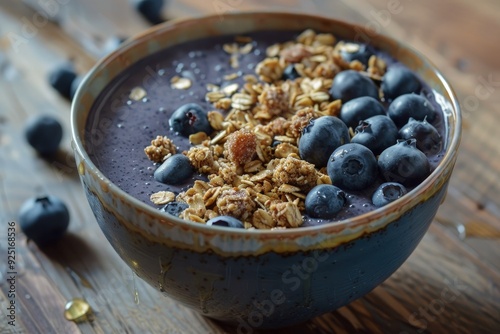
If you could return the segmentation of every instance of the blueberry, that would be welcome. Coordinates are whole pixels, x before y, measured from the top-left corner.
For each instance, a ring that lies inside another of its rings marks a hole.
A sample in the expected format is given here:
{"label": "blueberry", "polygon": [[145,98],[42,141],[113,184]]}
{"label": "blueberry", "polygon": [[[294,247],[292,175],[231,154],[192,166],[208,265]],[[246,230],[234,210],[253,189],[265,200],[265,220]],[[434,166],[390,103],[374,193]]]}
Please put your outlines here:
{"label": "blueberry", "polygon": [[219,226],[235,228],[244,228],[244,227],[243,223],[239,220],[233,217],[229,216],[218,216],[216,217],[211,219],[206,222],[206,225],[213,226]]}
{"label": "blueberry", "polygon": [[164,5],[164,0],[135,0],[134,3],[135,8],[146,20],[152,24],[158,24],[164,21],[162,14],[162,9]]}
{"label": "blueberry", "polygon": [[410,117],[419,120],[424,120],[426,117],[431,123],[434,119],[436,113],[435,109],[429,101],[425,97],[414,94],[405,94],[396,98],[389,106],[388,111],[388,115],[398,127],[401,127],[407,123]]}
{"label": "blueberry", "polygon": [[422,182],[430,173],[430,166],[426,155],[421,151],[416,148],[416,139],[412,138],[407,140],[401,140],[396,144],[384,150],[380,155],[378,161],[378,165],[381,173],[385,180],[400,183],[407,187],[415,186]]}
{"label": "blueberry", "polygon": [[50,84],[55,90],[59,92],[59,94],[68,99],[72,98],[71,97],[71,86],[74,80],[76,79],[77,75],[75,71],[71,65],[65,64],[56,68],[49,73],[48,79]]}
{"label": "blueberry", "polygon": [[323,184],[314,187],[307,195],[305,201],[305,208],[307,213],[310,217],[324,219],[331,219],[341,210],[345,203],[345,193],[339,188],[332,185]]}
{"label": "blueberry", "polygon": [[384,97],[387,101],[391,101],[401,95],[412,93],[419,93],[422,87],[420,80],[418,78],[414,72],[404,67],[389,67],[389,68],[382,78],[381,88],[383,92]]}
{"label": "blueberry", "polygon": [[21,229],[28,238],[32,240],[37,244],[42,246],[55,242],[61,238],[67,229],[70,219],[68,210],[65,204],[58,198],[54,196],[46,196],[29,199],[21,206],[19,213],[19,221]]}
{"label": "blueberry", "polygon": [[189,205],[188,204],[183,202],[173,201],[174,202],[170,202],[164,206],[161,210],[162,211],[167,213],[171,215],[179,217],[180,213],[189,207]]}
{"label": "blueberry", "polygon": [[333,152],[328,162],[327,168],[327,172],[330,177],[332,184],[346,190],[361,190],[369,186],[374,183],[378,176],[377,161],[371,150],[360,144],[354,143],[350,143],[339,147]]}
{"label": "blueberry", "polygon": [[309,123],[303,130],[298,145],[300,157],[304,160],[315,165],[318,169],[326,166],[331,153],[339,146],[349,142],[349,134],[347,126],[338,118],[333,116],[323,116],[316,119],[312,119]]}
{"label": "blueberry", "polygon": [[347,102],[342,105],[339,117],[349,127],[355,128],[359,123],[360,121],[376,115],[387,115],[384,106],[376,99],[372,97],[367,96],[363,96],[351,100]]}
{"label": "blueberry", "polygon": [[367,147],[376,155],[380,154],[386,148],[395,144],[398,138],[398,129],[394,123],[389,117],[381,115],[377,115],[360,122],[360,123],[355,130],[355,134],[351,140],[351,142],[361,144]]}
{"label": "blueberry", "polygon": [[190,137],[188,136],[199,132],[204,132],[209,135],[212,131],[212,129],[209,123],[208,118],[206,113],[200,105],[194,103],[190,103],[182,106],[177,109],[172,115],[169,120],[169,124],[172,130],[186,137]]}
{"label": "blueberry", "polygon": [[79,86],[83,79],[83,76],[77,76],[73,81],[71,85],[70,94],[70,98],[72,101],[77,91]]}
{"label": "blueberry", "polygon": [[348,62],[352,61],[357,60],[366,65],[368,64],[368,60],[373,54],[366,45],[362,44],[349,43],[345,43],[340,49],[340,54],[343,59]]}
{"label": "blueberry", "polygon": [[422,121],[418,121],[410,117],[410,121],[399,130],[399,134],[402,139],[416,138],[416,147],[427,155],[432,155],[438,153],[441,149],[441,137],[435,127],[428,123],[426,119]]}
{"label": "blueberry", "polygon": [[365,96],[370,96],[376,99],[379,98],[378,88],[371,79],[355,70],[347,70],[339,73],[335,76],[330,91],[329,91],[333,99],[341,99],[343,103],[358,97]]}
{"label": "blueberry", "polygon": [[54,153],[58,150],[63,134],[63,129],[59,121],[51,116],[45,115],[41,115],[29,119],[26,124],[24,131],[25,137],[29,144],[41,155],[50,155]]}
{"label": "blueberry", "polygon": [[294,65],[295,64],[289,64],[289,65],[285,67],[284,71],[282,76],[283,80],[293,80],[300,77],[300,75],[297,71]]}
{"label": "blueberry", "polygon": [[166,184],[171,185],[179,184],[183,182],[187,179],[192,176],[193,172],[193,168],[188,158],[181,154],[174,154],[166,160],[158,167],[154,173],[154,177],[156,181]]}
{"label": "blueberry", "polygon": [[380,185],[375,191],[372,196],[372,202],[376,207],[381,207],[391,202],[396,200],[406,194],[407,192],[406,188],[402,184],[395,182],[387,182]]}

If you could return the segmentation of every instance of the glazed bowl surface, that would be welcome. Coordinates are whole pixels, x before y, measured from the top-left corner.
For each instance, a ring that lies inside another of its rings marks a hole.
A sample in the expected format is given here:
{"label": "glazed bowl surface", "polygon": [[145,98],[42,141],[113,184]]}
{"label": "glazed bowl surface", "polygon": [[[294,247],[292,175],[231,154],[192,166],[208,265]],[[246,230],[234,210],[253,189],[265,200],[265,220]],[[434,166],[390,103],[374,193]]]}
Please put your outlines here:
{"label": "glazed bowl surface", "polygon": [[[100,61],[85,78],[77,93],[72,106],[72,123],[73,141],[80,178],[92,210],[100,227],[114,249],[139,277],[155,287],[158,291],[207,316],[234,324],[240,333],[250,333],[257,328],[273,328],[291,325],[336,309],[368,293],[398,269],[414,250],[426,232],[444,198],[457,155],[461,132],[461,118],[456,96],[438,70],[422,55],[401,43],[358,26],[328,18],[290,13],[239,13],[220,16],[210,16],[170,22],[154,27],[128,41],[116,51]],[[169,216],[127,194],[109,180],[90,159],[85,147],[85,125],[95,101],[108,84],[123,71],[146,56],[180,43],[206,37],[231,34],[242,34],[264,30],[304,30],[308,28],[334,34],[337,38],[369,43],[392,56],[419,74],[433,90],[436,100],[443,108],[447,125],[445,142],[446,152],[441,162],[428,178],[405,196],[382,208],[347,220],[317,226],[275,231],[230,229],[184,221],[176,217]]]}

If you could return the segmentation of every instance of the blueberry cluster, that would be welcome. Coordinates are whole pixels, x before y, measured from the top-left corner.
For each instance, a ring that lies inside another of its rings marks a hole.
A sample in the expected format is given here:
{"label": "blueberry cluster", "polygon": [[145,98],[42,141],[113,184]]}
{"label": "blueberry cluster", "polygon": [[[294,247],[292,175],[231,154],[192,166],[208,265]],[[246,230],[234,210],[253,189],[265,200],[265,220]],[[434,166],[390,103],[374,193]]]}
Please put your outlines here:
{"label": "blueberry cluster", "polygon": [[[414,72],[398,65],[385,72],[380,87],[370,78],[357,71],[349,70],[341,72],[334,78],[330,93],[333,99],[340,99],[343,103],[339,117],[324,116],[313,120],[305,127],[299,141],[299,151],[301,158],[313,164],[318,168],[325,167],[333,185],[316,187],[308,193],[305,203],[306,213],[312,218],[331,219],[346,205],[346,192],[365,191],[379,185],[373,193],[372,202],[374,206],[381,207],[399,198],[407,193],[407,188],[416,186],[426,178],[431,172],[428,156],[436,154],[442,150],[442,139],[435,127],[430,123],[436,119],[436,110],[426,98],[419,94],[422,84]],[[348,127],[355,133],[352,137],[346,135]],[[382,102],[379,95],[383,96]]]}
{"label": "blueberry cluster", "polygon": [[[361,72],[353,70],[344,70],[334,77],[329,93],[332,100],[341,100],[342,106],[338,116],[323,116],[311,119],[303,128],[297,146],[300,158],[310,163],[330,177],[331,184],[318,185],[308,192],[304,203],[306,214],[314,219],[333,219],[349,202],[350,194],[371,195],[372,204],[376,207],[381,207],[405,195],[408,189],[417,186],[430,174],[431,168],[428,157],[438,154],[442,149],[441,135],[432,124],[437,118],[437,112],[428,99],[421,95],[422,83],[414,72],[398,64],[390,66],[379,82]],[[213,132],[205,110],[199,104],[189,103],[175,110],[169,120],[170,130],[184,138],[202,131],[209,135]],[[172,185],[182,183],[192,176],[194,170],[185,154],[175,154],[163,162],[153,175],[157,181]],[[207,225],[243,228],[242,222],[231,216],[220,216],[208,221]],[[341,55],[348,61],[357,60],[366,64],[372,53],[368,48],[361,46],[354,52],[349,52]],[[170,202],[162,210],[177,217],[188,206],[181,202]],[[282,80],[295,80],[301,76],[293,64],[288,64],[283,73]],[[273,147],[280,145],[279,141],[274,140]]]}

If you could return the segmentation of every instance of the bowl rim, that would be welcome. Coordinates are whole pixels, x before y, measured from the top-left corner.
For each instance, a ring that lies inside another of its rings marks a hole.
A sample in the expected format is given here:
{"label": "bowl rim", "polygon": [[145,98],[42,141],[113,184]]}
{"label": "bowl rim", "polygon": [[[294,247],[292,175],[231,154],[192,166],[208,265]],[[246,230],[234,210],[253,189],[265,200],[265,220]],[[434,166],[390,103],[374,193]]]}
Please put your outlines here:
{"label": "bowl rim", "polygon": [[[128,39],[118,48],[98,61],[85,75],[76,93],[71,105],[71,122],[72,146],[75,154],[79,155],[85,163],[85,171],[90,171],[99,179],[107,184],[108,189],[133,206],[155,218],[157,222],[166,221],[188,227],[195,231],[204,232],[214,232],[234,237],[255,235],[272,238],[281,237],[300,237],[308,235],[316,235],[321,232],[338,231],[339,227],[344,228],[364,226],[378,220],[391,213],[400,212],[399,208],[409,206],[414,207],[418,202],[411,204],[417,198],[425,198],[426,189],[432,186],[447,169],[453,167],[457,156],[462,133],[462,116],[461,111],[456,93],[440,71],[428,58],[412,47],[403,42],[388,35],[371,31],[369,33],[373,39],[381,39],[395,43],[402,49],[406,50],[417,57],[435,74],[444,90],[449,95],[454,121],[453,137],[448,138],[448,146],[441,161],[427,178],[404,196],[384,206],[354,217],[319,225],[275,230],[259,229],[238,229],[215,226],[210,226],[182,219],[174,216],[170,216],[132,196],[120,188],[105,176],[94,163],[88,155],[79,132],[77,110],[78,101],[83,98],[84,90],[95,77],[94,74],[118,57],[123,52],[133,48],[138,42],[146,42],[150,37],[176,28],[183,25],[198,24],[203,20],[220,19],[221,14],[211,14],[175,19],[153,26]],[[357,24],[325,16],[282,11],[243,11],[223,14],[224,19],[230,18],[235,19],[242,16],[257,16],[274,15],[287,16],[291,19],[307,18],[324,20],[333,25],[341,25],[357,31],[368,32],[367,28]],[[150,55],[146,54],[142,59]]]}

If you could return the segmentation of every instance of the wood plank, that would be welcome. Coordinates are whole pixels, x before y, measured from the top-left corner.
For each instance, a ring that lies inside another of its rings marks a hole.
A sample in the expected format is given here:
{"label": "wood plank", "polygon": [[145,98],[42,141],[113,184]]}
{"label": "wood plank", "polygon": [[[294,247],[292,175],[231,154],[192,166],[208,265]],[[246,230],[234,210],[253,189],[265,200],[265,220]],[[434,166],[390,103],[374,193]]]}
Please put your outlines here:
{"label": "wood plank", "polygon": [[[61,118],[65,129],[69,129],[69,104],[46,84],[46,75],[53,66],[66,59],[73,58],[82,74],[94,64],[101,43],[113,34],[133,35],[148,26],[124,1],[74,0],[61,9],[62,18],[71,17],[59,25],[47,23],[15,52],[5,32],[22,32],[23,18],[32,18],[35,12],[18,2],[0,4],[0,52],[5,53],[12,67],[3,67],[0,83],[0,215],[2,221],[15,220],[17,210],[24,200],[40,192],[50,192],[67,200],[72,217],[69,234],[58,244],[42,251],[34,245],[27,246],[21,237],[19,250],[23,255],[23,274],[20,278],[20,329],[25,332],[38,332],[45,326],[57,332],[106,333],[116,332],[177,333],[234,333],[234,329],[203,317],[158,294],[155,290],[133,276],[102,235],[88,206],[76,174],[71,154],[69,132],[64,137],[64,152],[54,161],[43,161],[23,142],[22,131],[26,116],[48,111]],[[369,294],[345,307],[295,327],[274,331],[278,333],[348,333],[356,332],[387,333],[453,332],[458,333],[495,333],[500,327],[500,246],[499,230],[500,184],[498,178],[500,149],[493,138],[497,138],[496,121],[500,114],[498,93],[479,100],[479,106],[465,108],[467,125],[459,158],[446,201],[439,211],[440,220],[464,225],[470,234],[463,242],[448,223],[434,224],[413,255],[393,276]],[[429,57],[452,82],[463,102],[477,96],[477,90],[490,72],[497,76],[499,44],[481,37],[484,31],[493,31],[498,24],[499,3],[492,0],[432,2],[428,0],[413,2],[401,0],[405,10],[393,17],[383,31],[411,44]],[[263,4],[233,0],[231,10],[289,10],[334,16],[364,25],[374,20],[371,11],[387,8],[386,0],[356,0],[336,2],[271,0]],[[67,299],[84,296],[96,311],[95,321],[76,325],[62,318],[62,308]],[[219,12],[214,2],[189,1],[169,2],[164,12],[167,16],[181,17]],[[5,302],[5,285],[0,285],[0,306]],[[140,304],[134,302],[134,289],[139,294]]]}

